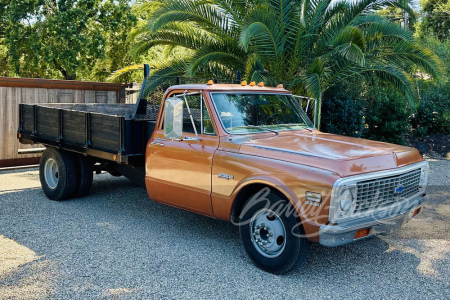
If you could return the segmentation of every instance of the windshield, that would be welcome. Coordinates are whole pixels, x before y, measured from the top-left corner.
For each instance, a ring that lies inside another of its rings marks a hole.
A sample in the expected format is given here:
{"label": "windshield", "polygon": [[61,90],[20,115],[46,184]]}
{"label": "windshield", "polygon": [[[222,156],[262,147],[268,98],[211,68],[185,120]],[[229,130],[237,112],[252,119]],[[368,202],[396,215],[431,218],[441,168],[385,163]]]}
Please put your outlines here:
{"label": "windshield", "polygon": [[299,130],[310,128],[314,128],[313,124],[301,108],[299,104],[292,95],[280,94],[225,93],[212,93],[211,95],[219,116],[226,131],[231,134],[238,134],[253,133],[269,131],[280,132],[278,131]]}

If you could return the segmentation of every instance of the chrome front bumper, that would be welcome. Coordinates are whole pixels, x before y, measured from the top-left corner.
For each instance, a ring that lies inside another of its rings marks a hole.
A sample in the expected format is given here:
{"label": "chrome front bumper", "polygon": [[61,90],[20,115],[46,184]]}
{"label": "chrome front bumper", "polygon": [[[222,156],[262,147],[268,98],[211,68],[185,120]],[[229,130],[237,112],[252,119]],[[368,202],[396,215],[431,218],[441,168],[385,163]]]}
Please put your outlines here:
{"label": "chrome front bumper", "polygon": [[[368,213],[361,216],[336,225],[322,225],[319,230],[319,241],[322,246],[333,247],[339,246],[370,237],[387,234],[402,227],[406,223],[412,219],[414,213],[417,209],[422,208],[427,200],[426,196],[423,194],[414,197],[395,207],[395,210],[391,207],[387,208],[382,211],[375,214]],[[355,239],[355,233],[362,229],[366,229],[371,228],[369,235],[362,238]]]}

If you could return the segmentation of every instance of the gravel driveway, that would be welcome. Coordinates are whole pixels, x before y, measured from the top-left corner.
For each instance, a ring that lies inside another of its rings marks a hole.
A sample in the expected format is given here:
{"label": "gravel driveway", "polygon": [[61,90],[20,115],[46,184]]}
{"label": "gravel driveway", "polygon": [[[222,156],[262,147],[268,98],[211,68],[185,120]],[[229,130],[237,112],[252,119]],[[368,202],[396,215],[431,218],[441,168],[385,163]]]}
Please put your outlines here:
{"label": "gravel driveway", "polygon": [[126,179],[113,177],[107,174],[96,175],[89,197],[62,202],[48,201],[41,190],[37,170],[0,173],[0,299],[176,299],[180,298],[213,299],[295,299],[306,298],[355,299],[359,298],[392,299],[448,299],[450,292],[450,161],[430,161],[432,171],[428,191],[430,200],[426,210],[415,220],[406,225],[403,229],[388,236],[375,238],[336,248],[326,248],[313,243],[307,263],[298,271],[280,277],[258,270],[247,257],[241,244],[237,228],[230,224],[166,206],[150,201],[145,190],[135,186]]}

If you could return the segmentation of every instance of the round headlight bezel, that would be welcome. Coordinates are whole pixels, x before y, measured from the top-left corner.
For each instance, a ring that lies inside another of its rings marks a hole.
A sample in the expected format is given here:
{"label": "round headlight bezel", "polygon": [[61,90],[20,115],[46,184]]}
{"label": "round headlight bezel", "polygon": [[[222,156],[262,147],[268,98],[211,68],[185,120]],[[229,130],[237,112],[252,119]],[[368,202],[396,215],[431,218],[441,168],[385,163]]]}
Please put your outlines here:
{"label": "round headlight bezel", "polygon": [[344,214],[348,214],[353,212],[356,206],[355,202],[356,198],[352,190],[352,188],[346,188],[341,191],[339,199],[339,205],[340,211]]}
{"label": "round headlight bezel", "polygon": [[342,211],[347,212],[351,208],[353,200],[353,197],[351,192],[349,189],[345,189],[341,194],[340,207]]}

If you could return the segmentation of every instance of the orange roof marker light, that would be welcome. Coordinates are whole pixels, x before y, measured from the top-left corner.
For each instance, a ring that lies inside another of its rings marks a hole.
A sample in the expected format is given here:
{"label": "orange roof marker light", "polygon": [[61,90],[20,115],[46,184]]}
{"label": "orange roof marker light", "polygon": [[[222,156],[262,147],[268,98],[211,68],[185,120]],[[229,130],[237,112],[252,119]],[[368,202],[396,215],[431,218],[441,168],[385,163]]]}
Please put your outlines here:
{"label": "orange roof marker light", "polygon": [[283,84],[280,84],[276,87],[279,88],[283,88],[284,87]]}
{"label": "orange roof marker light", "polygon": [[241,81],[241,86],[246,86],[249,84],[245,81],[243,81],[242,83]]}
{"label": "orange roof marker light", "polygon": [[207,83],[207,85],[213,85],[214,83],[214,81],[213,80],[209,80]]}
{"label": "orange roof marker light", "polygon": [[252,82],[248,85],[251,86],[255,86],[257,84],[254,82]]}
{"label": "orange roof marker light", "polygon": [[264,87],[264,83],[263,82],[259,82],[258,85],[260,87]]}

